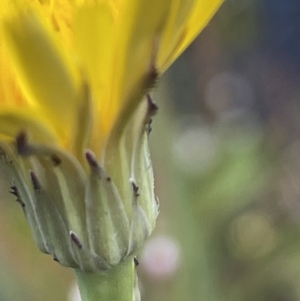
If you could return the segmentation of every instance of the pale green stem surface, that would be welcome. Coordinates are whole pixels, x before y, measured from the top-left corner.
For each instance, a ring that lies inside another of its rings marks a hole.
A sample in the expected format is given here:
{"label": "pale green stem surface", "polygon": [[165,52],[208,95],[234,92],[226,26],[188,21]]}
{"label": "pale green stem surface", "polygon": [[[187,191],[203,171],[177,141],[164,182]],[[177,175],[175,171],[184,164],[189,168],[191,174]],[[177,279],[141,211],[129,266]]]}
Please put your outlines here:
{"label": "pale green stem surface", "polygon": [[134,295],[135,273],[135,268],[133,260],[129,260],[129,262],[124,263],[117,266],[105,273],[101,274],[87,273],[80,270],[75,270],[76,275],[82,301],[134,301]]}

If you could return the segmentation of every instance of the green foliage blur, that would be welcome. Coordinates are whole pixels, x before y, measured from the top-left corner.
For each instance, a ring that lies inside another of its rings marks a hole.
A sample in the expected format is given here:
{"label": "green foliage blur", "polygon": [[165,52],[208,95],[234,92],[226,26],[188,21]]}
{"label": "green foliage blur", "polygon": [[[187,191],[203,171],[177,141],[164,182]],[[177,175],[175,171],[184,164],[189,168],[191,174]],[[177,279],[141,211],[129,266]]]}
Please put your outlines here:
{"label": "green foliage blur", "polygon": [[154,125],[154,133],[151,138],[157,189],[161,202],[161,212],[156,233],[145,249],[141,264],[141,281],[144,301],[253,301],[300,301],[300,224],[300,126],[299,119],[300,107],[299,70],[300,48],[298,40],[300,7],[298,1],[232,1],[226,2],[212,22],[172,68],[157,91],[157,98],[161,108]]}
{"label": "green foliage blur", "polygon": [[[160,213],[157,229],[139,256],[139,280],[143,301],[293,301],[300,300],[300,133],[300,94],[295,46],[280,38],[280,33],[271,17],[277,15],[270,9],[269,0],[228,0],[202,34],[162,79],[155,92],[155,98],[160,108],[154,120],[150,141],[156,180],[156,193],[160,200]],[[7,191],[7,184],[3,178],[0,186],[2,191],[0,217],[0,301],[52,301],[56,300],[79,301],[70,294],[75,283],[72,271],[61,267],[49,256],[40,253],[35,246],[20,208]],[[274,11],[280,1],[274,0]],[[277,34],[272,37],[272,25]],[[298,0],[290,0],[284,3],[294,3]]]}

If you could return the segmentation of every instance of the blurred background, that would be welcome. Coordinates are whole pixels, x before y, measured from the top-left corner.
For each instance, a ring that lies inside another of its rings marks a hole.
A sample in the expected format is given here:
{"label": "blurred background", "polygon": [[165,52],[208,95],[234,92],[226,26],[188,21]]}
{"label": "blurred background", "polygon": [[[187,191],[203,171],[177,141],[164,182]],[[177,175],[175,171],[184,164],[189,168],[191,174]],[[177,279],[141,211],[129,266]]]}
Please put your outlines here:
{"label": "blurred background", "polygon": [[[160,108],[159,113],[155,118],[150,140],[156,179],[156,193],[160,199],[161,209],[157,229],[139,256],[140,264],[138,268],[142,301],[295,301],[300,299],[300,117],[300,0],[227,0],[218,13],[199,37],[162,78],[155,92],[155,98]],[[23,215],[18,205],[8,194],[1,200],[0,221],[0,301],[52,301],[57,300],[78,301],[72,271],[62,268],[48,256],[39,253],[33,242]]]}

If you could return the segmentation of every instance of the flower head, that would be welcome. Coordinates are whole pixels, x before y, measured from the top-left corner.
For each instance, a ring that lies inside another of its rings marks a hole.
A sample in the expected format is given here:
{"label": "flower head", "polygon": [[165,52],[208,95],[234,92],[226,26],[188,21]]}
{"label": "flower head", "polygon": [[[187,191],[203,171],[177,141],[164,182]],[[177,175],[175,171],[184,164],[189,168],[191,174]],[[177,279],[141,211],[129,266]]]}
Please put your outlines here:
{"label": "flower head", "polygon": [[153,191],[153,178],[147,143],[149,124],[157,108],[148,93],[156,80],[189,44],[206,24],[220,5],[223,0],[155,0],[150,2],[142,0],[18,0],[12,1],[4,0],[0,12],[0,131],[2,164],[10,178],[12,191],[23,208],[38,246],[42,251],[52,254],[61,264],[89,271],[103,271],[134,255],[153,230],[158,212],[158,204]]}

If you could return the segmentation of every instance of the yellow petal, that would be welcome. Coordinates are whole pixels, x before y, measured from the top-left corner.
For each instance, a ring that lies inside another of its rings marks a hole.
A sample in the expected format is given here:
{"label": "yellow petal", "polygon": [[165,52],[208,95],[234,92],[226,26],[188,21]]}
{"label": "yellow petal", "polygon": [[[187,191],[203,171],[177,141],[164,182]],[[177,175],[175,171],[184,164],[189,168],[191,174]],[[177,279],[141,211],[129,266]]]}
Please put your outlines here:
{"label": "yellow petal", "polygon": [[56,46],[53,39],[44,26],[33,13],[28,12],[23,15],[20,15],[18,20],[14,19],[6,23],[5,30],[5,41],[7,44],[10,58],[15,68],[26,98],[32,100],[34,104],[40,107],[40,108],[49,119],[61,136],[65,137],[72,124],[75,113],[77,107],[75,102],[76,98],[76,91],[72,77],[68,69],[64,63],[60,50]]}
{"label": "yellow petal", "polygon": [[[177,42],[173,40],[172,46],[164,52],[162,50],[158,59],[158,66],[161,72],[165,71],[174,61],[189,45],[196,37],[200,32],[208,23],[214,15],[223,2],[223,0],[195,0],[194,4],[189,13],[186,21],[182,22],[183,26],[180,27],[180,22],[175,22],[173,28],[173,32],[169,27],[168,31],[164,37],[164,39],[170,40],[170,37],[176,37]],[[180,4],[182,8],[186,5],[186,1],[182,0]],[[180,37],[177,33],[178,29],[180,29]],[[165,44],[168,42],[162,42]]]}
{"label": "yellow petal", "polygon": [[[84,72],[87,72],[88,78],[91,81],[92,89],[97,96],[103,97],[103,91],[107,90],[108,80],[109,75],[112,71],[112,43],[115,32],[113,26],[113,22],[111,8],[106,2],[101,5],[91,6],[84,7],[78,11],[75,26],[75,38],[80,58],[85,67]],[[100,103],[108,100],[98,98]]]}
{"label": "yellow petal", "polygon": [[0,104],[3,105],[3,104],[10,105],[22,105],[27,103],[27,102],[24,98],[20,90],[20,88],[16,82],[15,76],[15,72],[12,70],[12,66],[10,66],[9,61],[7,56],[4,52],[2,45],[0,45]]}
{"label": "yellow petal", "polygon": [[167,16],[168,9],[171,1],[153,0],[150,5],[148,1],[132,0],[130,1],[124,1],[120,3],[120,12],[118,28],[117,44],[114,55],[115,59],[114,72],[111,79],[112,83],[111,90],[111,103],[110,108],[116,113],[120,110],[120,106],[126,106],[128,101],[130,101],[132,94],[135,94],[133,90],[138,90],[137,84],[141,84],[142,80],[155,64],[155,59],[158,43],[163,27],[164,20]]}
{"label": "yellow petal", "polygon": [[[155,59],[156,41],[160,36],[163,26],[164,19],[167,15],[169,1],[162,2],[159,0],[152,1],[150,6],[145,1],[135,0],[129,1],[103,1],[91,6],[86,6],[79,10],[75,24],[75,40],[89,76],[92,82],[92,90],[98,104],[97,116],[94,117],[101,123],[97,127],[98,143],[103,142],[110,131],[123,107],[128,105],[128,101],[136,97],[135,91],[142,90],[136,85],[140,85],[151,68],[151,63],[155,64]],[[99,139],[99,132],[103,135]],[[95,133],[92,138],[95,141]]]}
{"label": "yellow petal", "polygon": [[176,46],[177,42],[181,35],[185,24],[193,8],[195,0],[173,0],[169,10],[168,18],[166,19],[166,23],[164,29],[163,35],[160,43],[158,56],[158,60],[157,64],[159,68],[162,64],[162,62],[168,57],[170,53]]}
{"label": "yellow petal", "polygon": [[113,122],[110,110],[108,109],[110,105],[110,97],[109,92],[112,83],[110,81],[112,77],[113,67],[113,44],[115,40],[116,31],[113,25],[112,9],[109,5],[109,3],[103,3],[99,5],[87,6],[80,9],[77,14],[74,31],[75,41],[83,69],[91,86],[91,91],[93,91],[94,107],[95,111],[94,122],[94,126],[97,130],[98,139],[102,140],[101,134],[103,133],[103,128],[109,128],[111,123]]}
{"label": "yellow petal", "polygon": [[43,119],[39,112],[33,110],[21,108],[6,108],[0,107],[0,134],[2,138],[4,137],[10,140],[14,139],[21,131],[25,131],[29,133],[33,141],[38,142],[50,144],[54,144],[58,143],[58,140],[53,129],[43,122]]}

